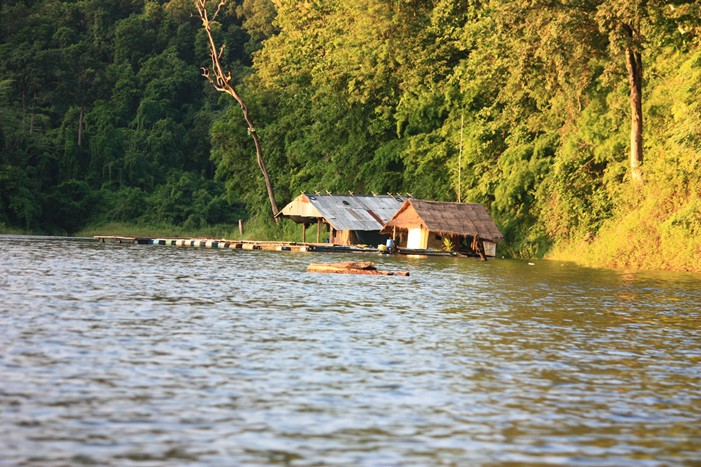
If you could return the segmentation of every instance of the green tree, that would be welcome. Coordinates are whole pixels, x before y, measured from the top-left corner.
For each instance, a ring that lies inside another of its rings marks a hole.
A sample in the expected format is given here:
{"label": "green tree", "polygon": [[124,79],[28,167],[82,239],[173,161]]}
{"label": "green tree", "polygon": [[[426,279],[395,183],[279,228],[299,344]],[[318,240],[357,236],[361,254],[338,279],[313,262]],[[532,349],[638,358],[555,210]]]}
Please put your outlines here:
{"label": "green tree", "polygon": [[635,182],[642,182],[643,144],[643,56],[646,48],[655,42],[682,43],[686,41],[685,35],[689,34],[689,28],[697,25],[700,18],[699,1],[677,0],[673,1],[657,0],[634,1],[630,0],[604,0],[597,3],[596,18],[602,31],[608,34],[611,54],[615,57],[622,55],[625,61],[629,88],[631,121],[630,154],[631,179]]}

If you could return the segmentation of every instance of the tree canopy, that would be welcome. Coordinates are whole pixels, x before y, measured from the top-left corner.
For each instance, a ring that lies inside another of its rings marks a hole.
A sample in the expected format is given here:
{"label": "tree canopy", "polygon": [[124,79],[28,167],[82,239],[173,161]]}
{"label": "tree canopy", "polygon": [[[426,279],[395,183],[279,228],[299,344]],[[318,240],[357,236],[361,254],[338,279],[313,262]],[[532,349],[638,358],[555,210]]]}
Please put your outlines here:
{"label": "tree canopy", "polygon": [[[221,57],[254,119],[277,203],[285,203],[302,191],[406,193],[422,198],[485,203],[507,237],[507,254],[538,257],[554,247],[562,252],[594,250],[624,265],[646,264],[641,255],[654,256],[653,267],[693,269],[701,257],[700,105],[701,66],[699,42],[701,3],[697,0],[556,0],[228,0],[212,27],[215,41],[226,46]],[[256,163],[256,150],[236,103],[218,94],[200,74],[200,67],[211,66],[207,37],[198,19],[194,0],[10,0],[0,4],[0,224],[39,232],[66,233],[110,219],[198,226],[232,222],[242,209],[250,216],[269,212],[271,206]]]}

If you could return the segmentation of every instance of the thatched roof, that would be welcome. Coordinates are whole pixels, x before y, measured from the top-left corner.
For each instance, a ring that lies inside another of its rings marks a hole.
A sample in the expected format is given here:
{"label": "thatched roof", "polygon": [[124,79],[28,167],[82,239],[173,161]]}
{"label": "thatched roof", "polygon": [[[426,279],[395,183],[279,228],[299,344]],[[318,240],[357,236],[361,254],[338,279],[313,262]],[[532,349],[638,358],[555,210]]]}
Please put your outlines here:
{"label": "thatched roof", "polygon": [[326,222],[339,231],[379,231],[382,227],[401,206],[406,197],[398,195],[350,195],[302,193],[279,212],[277,217],[288,217],[298,223],[313,223],[320,219]]}
{"label": "thatched roof", "polygon": [[496,242],[503,239],[503,236],[484,206],[480,204],[456,203],[420,200],[416,199],[407,199],[393,217],[387,222],[382,230],[383,233],[391,233],[394,228],[403,229],[422,227],[432,232],[442,235],[477,236],[486,240]]}

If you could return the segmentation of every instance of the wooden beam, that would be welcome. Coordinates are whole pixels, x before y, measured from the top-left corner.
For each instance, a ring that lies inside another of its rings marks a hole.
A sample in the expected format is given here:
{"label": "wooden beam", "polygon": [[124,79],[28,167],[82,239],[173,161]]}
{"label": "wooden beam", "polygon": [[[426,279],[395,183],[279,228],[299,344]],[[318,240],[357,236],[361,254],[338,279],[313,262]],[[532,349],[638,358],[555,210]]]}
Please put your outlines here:
{"label": "wooden beam", "polygon": [[309,265],[307,271],[310,272],[322,273],[343,274],[374,275],[389,276],[409,276],[409,272],[403,271],[380,271],[370,262],[349,262],[345,263],[313,263]]}

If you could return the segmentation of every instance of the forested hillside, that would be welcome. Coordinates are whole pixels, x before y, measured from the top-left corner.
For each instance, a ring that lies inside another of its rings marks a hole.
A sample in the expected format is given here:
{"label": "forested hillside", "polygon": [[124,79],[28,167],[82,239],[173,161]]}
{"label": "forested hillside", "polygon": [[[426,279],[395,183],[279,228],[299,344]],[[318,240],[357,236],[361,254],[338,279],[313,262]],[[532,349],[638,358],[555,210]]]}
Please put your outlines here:
{"label": "forested hillside", "polygon": [[[619,0],[550,1],[542,0],[229,0],[213,23],[216,42],[226,45],[222,57],[252,114],[277,203],[283,205],[302,191],[371,193],[400,192],[427,199],[478,202],[486,205],[508,238],[502,252],[516,256],[540,256],[547,253],[596,265],[692,270],[701,269],[701,56],[700,39],[701,1]],[[242,216],[270,217],[270,205],[248,128],[234,99],[213,89],[199,69],[210,64],[207,41],[192,0],[4,0],[0,11],[0,226],[37,232],[68,233],[109,221],[186,225],[193,228],[231,223]]]}

